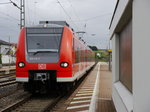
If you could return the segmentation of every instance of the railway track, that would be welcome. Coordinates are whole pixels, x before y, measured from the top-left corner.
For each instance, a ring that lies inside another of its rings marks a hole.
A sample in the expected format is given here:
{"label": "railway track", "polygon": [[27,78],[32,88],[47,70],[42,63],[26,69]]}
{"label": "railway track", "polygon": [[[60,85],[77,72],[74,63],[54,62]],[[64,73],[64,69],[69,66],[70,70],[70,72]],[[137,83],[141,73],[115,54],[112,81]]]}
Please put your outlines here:
{"label": "railway track", "polygon": [[16,83],[15,78],[16,80],[15,75],[15,69],[11,69],[13,70],[0,70],[0,87],[6,86],[11,84],[15,84]]}
{"label": "railway track", "polygon": [[14,109],[23,104],[30,99],[31,95],[29,94],[27,94],[24,98],[20,99],[12,104],[8,106],[1,110],[0,111],[1,112],[9,112]]}
{"label": "railway track", "polygon": [[0,70],[0,79],[3,78],[11,77],[15,76],[16,70],[15,69],[11,70],[7,69],[9,70]]}
{"label": "railway track", "polygon": [[15,77],[7,80],[0,81],[0,87],[3,87],[8,85],[15,84],[17,83]]}
{"label": "railway track", "polygon": [[[59,102],[60,103],[56,103],[58,104],[53,108],[52,108],[50,112],[66,112],[67,107],[71,104],[70,103],[75,95],[78,91],[80,87],[84,84],[87,79],[87,77],[92,70],[93,70],[95,66],[94,66],[88,71],[87,71],[86,75],[83,76],[76,84],[65,96],[65,97],[62,98]],[[71,111],[74,112],[76,111]],[[78,112],[80,112],[79,110]]]}
{"label": "railway track", "polygon": [[41,95],[36,95],[32,96],[30,93],[27,97],[9,106],[2,110],[0,111],[3,112],[11,112],[9,111],[14,112],[45,112],[49,110],[56,105],[59,100],[60,100],[62,96],[54,95],[55,94],[51,95],[45,95],[47,94]]}
{"label": "railway track", "polygon": [[[59,109],[62,108],[65,110],[66,107],[64,105],[63,100],[66,100],[66,98],[69,98],[71,94],[75,91],[84,79],[87,76],[84,76],[76,85],[76,86],[71,89],[67,94],[65,93],[62,95],[57,95],[56,92],[52,94],[41,94],[33,95],[29,94],[26,98],[20,100],[10,105],[5,108],[4,108],[1,110],[0,111],[3,112],[11,112],[9,111],[14,112],[42,112],[53,111],[57,111],[59,110],[54,107],[58,104],[59,105]],[[69,104],[67,102],[67,105],[66,106]]]}
{"label": "railway track", "polygon": [[0,78],[0,79],[4,78],[15,77],[15,72],[13,73],[8,74],[4,74],[2,75],[1,73]]}
{"label": "railway track", "polygon": [[1,70],[0,73],[0,87],[3,87],[9,85],[17,83],[16,82],[15,73],[15,69],[11,69],[13,70]]}
{"label": "railway track", "polygon": [[5,70],[0,69],[0,76],[4,74],[7,75],[7,74],[11,74],[16,72],[16,69],[3,69]]}
{"label": "railway track", "polygon": [[50,94],[39,94],[33,95],[29,94],[27,97],[16,102],[15,103],[8,106],[2,110],[0,110],[2,112],[45,112],[49,111],[54,108],[57,103],[63,99],[71,95],[73,91],[75,91],[78,86],[79,86],[82,81],[78,81],[80,82],[67,93],[64,92],[62,95],[58,94],[58,91],[54,92]]}

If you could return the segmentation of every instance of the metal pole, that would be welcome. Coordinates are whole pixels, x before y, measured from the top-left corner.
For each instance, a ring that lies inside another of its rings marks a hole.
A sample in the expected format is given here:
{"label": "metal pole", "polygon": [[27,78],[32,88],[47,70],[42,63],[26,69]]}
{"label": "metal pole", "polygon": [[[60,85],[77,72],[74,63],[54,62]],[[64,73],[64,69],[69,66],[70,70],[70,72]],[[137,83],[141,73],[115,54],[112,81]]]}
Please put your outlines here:
{"label": "metal pole", "polygon": [[109,71],[111,71],[111,53],[109,51]]}
{"label": "metal pole", "polygon": [[9,38],[9,69],[10,67],[10,44],[11,46],[10,41],[10,35]]}
{"label": "metal pole", "polygon": [[10,0],[10,4],[11,3],[20,10],[20,29],[22,29],[25,25],[25,0],[20,0],[20,7],[14,2]]}
{"label": "metal pole", "polygon": [[25,0],[20,0],[20,29],[22,29],[25,25]]}
{"label": "metal pole", "polygon": [[[111,52],[109,51],[109,71],[111,71]],[[110,39],[109,41],[109,49],[110,51]]]}

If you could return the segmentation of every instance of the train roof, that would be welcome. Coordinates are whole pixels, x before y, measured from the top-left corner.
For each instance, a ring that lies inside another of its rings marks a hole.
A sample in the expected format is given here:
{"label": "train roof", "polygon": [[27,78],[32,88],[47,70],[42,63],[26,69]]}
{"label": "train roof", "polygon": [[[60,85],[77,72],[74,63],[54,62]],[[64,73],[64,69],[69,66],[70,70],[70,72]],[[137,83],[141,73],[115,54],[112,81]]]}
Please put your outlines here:
{"label": "train roof", "polygon": [[28,26],[27,28],[63,28],[65,26],[55,25],[36,25],[32,26]]}
{"label": "train roof", "polygon": [[[58,28],[63,28],[64,26],[68,26],[70,28],[68,23],[65,21],[40,21],[38,25],[30,26],[26,28],[39,28],[37,27],[42,28],[55,28],[53,27]],[[73,29],[72,28],[72,30],[73,30]]]}
{"label": "train roof", "polygon": [[40,21],[39,24],[43,24],[54,25],[65,26],[65,25],[69,27],[69,24],[65,21]]}

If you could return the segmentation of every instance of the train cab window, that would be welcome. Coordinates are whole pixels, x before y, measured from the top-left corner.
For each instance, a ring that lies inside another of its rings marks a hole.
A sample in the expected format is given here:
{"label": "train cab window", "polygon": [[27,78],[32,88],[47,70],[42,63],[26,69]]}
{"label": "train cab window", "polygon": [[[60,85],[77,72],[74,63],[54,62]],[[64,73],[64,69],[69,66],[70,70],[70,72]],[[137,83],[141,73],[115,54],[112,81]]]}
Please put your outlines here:
{"label": "train cab window", "polygon": [[61,28],[56,27],[58,28],[49,27],[45,28],[39,27],[35,27],[37,28],[27,28],[26,31],[26,41],[27,61],[30,62],[37,62],[41,63],[52,62],[58,62],[59,58],[59,53],[61,42],[62,35],[63,31],[63,30],[62,26]]}
{"label": "train cab window", "polygon": [[44,52],[44,51],[47,52],[45,51],[50,52],[58,52],[59,50],[60,44],[62,33],[62,29],[58,29],[57,27],[57,29],[47,28],[28,28],[27,31],[27,48],[28,52],[37,52],[37,51],[41,52],[39,51]]}

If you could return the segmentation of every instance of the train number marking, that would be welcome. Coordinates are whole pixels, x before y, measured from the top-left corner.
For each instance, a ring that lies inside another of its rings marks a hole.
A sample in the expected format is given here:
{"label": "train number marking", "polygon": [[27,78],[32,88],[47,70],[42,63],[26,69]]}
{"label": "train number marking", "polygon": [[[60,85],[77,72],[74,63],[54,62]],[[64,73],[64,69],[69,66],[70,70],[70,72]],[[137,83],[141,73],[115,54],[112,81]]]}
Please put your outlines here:
{"label": "train number marking", "polygon": [[46,69],[46,64],[38,64],[38,69]]}

